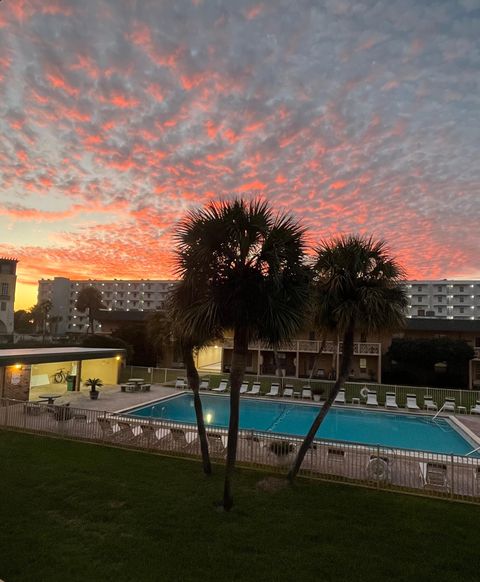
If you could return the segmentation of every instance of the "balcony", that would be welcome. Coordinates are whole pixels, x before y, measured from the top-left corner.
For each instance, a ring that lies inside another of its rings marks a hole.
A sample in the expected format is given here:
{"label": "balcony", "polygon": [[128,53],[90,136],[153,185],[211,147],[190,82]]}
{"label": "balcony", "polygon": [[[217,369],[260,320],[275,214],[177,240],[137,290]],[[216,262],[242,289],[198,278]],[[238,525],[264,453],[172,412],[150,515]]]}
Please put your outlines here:
{"label": "balcony", "polygon": [[479,360],[480,360],[480,347],[475,347],[474,350],[474,359]]}
{"label": "balcony", "polygon": [[[294,340],[290,342],[285,342],[276,347],[277,351],[282,352],[318,353],[322,342],[313,340]],[[368,355],[379,356],[381,352],[381,344],[372,342],[354,342],[354,355]],[[326,341],[322,354],[335,354],[337,351],[337,343],[333,341]],[[264,342],[252,342],[248,345],[250,350],[272,350],[272,347]],[[233,338],[226,338],[221,346],[225,349],[233,349]],[[342,353],[342,342],[339,342],[339,352]]]}

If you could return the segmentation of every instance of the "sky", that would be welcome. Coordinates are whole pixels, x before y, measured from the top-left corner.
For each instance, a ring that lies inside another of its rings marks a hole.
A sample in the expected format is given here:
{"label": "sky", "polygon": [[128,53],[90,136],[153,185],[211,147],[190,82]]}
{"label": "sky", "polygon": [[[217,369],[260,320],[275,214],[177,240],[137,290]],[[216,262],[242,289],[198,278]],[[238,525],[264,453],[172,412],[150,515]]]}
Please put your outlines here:
{"label": "sky", "polygon": [[369,234],[386,241],[411,278],[480,278],[480,0],[314,0],[175,0],[2,0],[0,10],[0,255],[19,258],[16,309],[34,305],[39,278],[167,278],[172,276],[172,238],[176,224],[189,209],[200,207],[212,200],[257,196],[268,200],[276,210],[291,212],[308,228],[308,244],[343,233]]}

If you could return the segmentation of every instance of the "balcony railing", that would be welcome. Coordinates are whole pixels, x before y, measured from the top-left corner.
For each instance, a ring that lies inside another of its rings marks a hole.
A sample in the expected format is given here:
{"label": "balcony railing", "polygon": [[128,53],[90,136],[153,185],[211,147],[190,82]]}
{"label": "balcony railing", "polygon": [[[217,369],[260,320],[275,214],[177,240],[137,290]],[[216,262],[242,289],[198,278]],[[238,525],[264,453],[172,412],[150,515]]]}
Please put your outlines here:
{"label": "balcony railing", "polygon": [[475,347],[474,350],[474,359],[480,359],[480,347]]}
{"label": "balcony railing", "polygon": [[[282,352],[318,353],[320,349],[322,342],[313,340],[293,340],[289,342],[285,342],[276,347],[277,351]],[[381,352],[381,344],[372,342],[354,342],[354,355],[369,355],[378,356]],[[337,342],[333,341],[326,341],[322,353],[327,354],[333,354],[337,353]],[[272,347],[263,342],[252,342],[248,345],[250,350],[272,350]],[[226,338],[221,346],[225,349],[233,349],[233,338]],[[339,342],[338,347],[340,355],[342,353],[343,343]]]}

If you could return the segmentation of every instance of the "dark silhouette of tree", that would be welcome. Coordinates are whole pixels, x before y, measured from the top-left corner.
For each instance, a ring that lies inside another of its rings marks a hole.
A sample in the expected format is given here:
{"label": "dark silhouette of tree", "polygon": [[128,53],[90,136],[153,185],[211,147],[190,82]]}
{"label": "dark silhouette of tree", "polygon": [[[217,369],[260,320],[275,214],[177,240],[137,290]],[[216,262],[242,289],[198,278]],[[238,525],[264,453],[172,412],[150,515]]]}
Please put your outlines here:
{"label": "dark silhouette of tree", "polygon": [[334,331],[343,338],[342,354],[340,366],[334,386],[326,402],[320,410],[301,446],[288,476],[289,480],[293,481],[300,468],[306,453],[311,446],[316,433],[348,376],[353,356],[355,331],[367,332],[365,333],[399,329],[404,325],[407,297],[401,284],[405,273],[395,259],[390,257],[384,242],[357,236],[345,236],[329,241],[323,241],[316,251],[316,260],[313,268],[312,295],[313,320],[315,327],[323,332]]}
{"label": "dark silhouette of tree", "polygon": [[233,506],[232,481],[236,458],[239,423],[240,387],[244,377],[249,341],[262,340],[273,346],[291,338],[301,327],[308,297],[308,270],[304,264],[304,231],[290,215],[275,214],[267,202],[256,200],[251,201],[237,200],[209,204],[205,208],[189,212],[177,229],[177,243],[176,256],[181,285],[186,297],[192,300],[183,302],[180,319],[185,337],[194,337],[198,330],[213,332],[233,331],[233,350],[230,377],[230,412],[223,503],[226,512]]}
{"label": "dark silhouette of tree", "polygon": [[76,303],[76,309],[81,312],[87,311],[89,324],[87,328],[87,335],[89,331],[93,334],[94,330],[95,312],[106,307],[102,301],[102,295],[100,291],[93,286],[89,286],[82,289],[79,294]]}

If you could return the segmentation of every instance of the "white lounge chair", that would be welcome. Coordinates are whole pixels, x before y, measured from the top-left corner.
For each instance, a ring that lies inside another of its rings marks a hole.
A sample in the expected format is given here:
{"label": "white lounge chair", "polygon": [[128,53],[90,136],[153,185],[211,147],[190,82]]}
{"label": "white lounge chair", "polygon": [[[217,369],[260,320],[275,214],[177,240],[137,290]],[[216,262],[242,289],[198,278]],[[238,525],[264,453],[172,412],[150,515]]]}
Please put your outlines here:
{"label": "white lounge chair", "polygon": [[438,407],[436,403],[434,402],[433,401],[433,397],[429,396],[425,396],[424,399],[424,409],[428,410],[437,411]]}
{"label": "white lounge chair", "polygon": [[477,401],[475,405],[471,407],[470,412],[472,414],[480,414],[480,401]]}
{"label": "white lounge chair", "polygon": [[311,389],[307,387],[302,389],[301,396],[302,399],[307,399],[312,400],[313,397]]}
{"label": "white lounge chair", "polygon": [[220,393],[220,392],[224,392],[227,390],[228,382],[228,381],[224,379],[222,380],[221,380],[219,385],[217,388],[213,388],[212,391]]}
{"label": "white lounge chair", "polygon": [[186,383],[184,378],[178,377],[177,378],[175,384],[175,388],[178,389],[183,389],[186,387]]}
{"label": "white lounge chair", "polygon": [[209,379],[205,379],[201,380],[199,387],[200,390],[209,390]]}
{"label": "white lounge chair", "polygon": [[260,382],[253,382],[252,387],[251,389],[246,392],[246,394],[251,395],[259,395],[260,393]]}
{"label": "white lounge chair", "polygon": [[419,462],[420,471],[420,475],[423,482],[423,487],[432,489],[448,491],[449,487],[447,472],[447,465],[443,463],[433,462]]}
{"label": "white lounge chair", "polygon": [[179,447],[183,449],[188,447],[194,443],[197,439],[196,433],[188,432],[182,428],[172,427],[170,429],[170,434],[172,438],[173,443]]}
{"label": "white lounge chair", "polygon": [[456,403],[455,398],[445,398],[444,404],[442,407],[443,412],[448,412],[455,413],[455,407]]}
{"label": "white lounge chair", "polygon": [[369,406],[373,406],[377,407],[379,406],[377,398],[377,394],[376,391],[368,391],[366,405]]}
{"label": "white lounge chair", "polygon": [[344,404],[346,403],[345,394],[345,390],[340,390],[337,395],[334,401],[334,404]]}
{"label": "white lounge chair", "polygon": [[279,395],[279,391],[280,387],[278,383],[272,383],[270,389],[270,390],[267,394],[266,392],[266,396],[275,397]]}
{"label": "white lounge chair", "polygon": [[283,392],[283,397],[286,397],[293,398],[294,390],[293,386],[291,385],[286,385],[286,386]]}
{"label": "white lounge chair", "polygon": [[406,402],[406,408],[409,410],[418,410],[420,409],[418,405],[417,406],[416,395],[414,394],[407,394],[406,397],[407,401]]}
{"label": "white lounge chair", "polygon": [[249,383],[247,382],[243,382],[240,388],[240,394],[244,394],[247,393],[249,387]]}
{"label": "white lounge chair", "polygon": [[387,392],[386,395],[385,408],[397,409],[398,408],[398,404],[396,402],[396,397],[395,393],[389,392]]}
{"label": "white lounge chair", "polygon": [[226,453],[227,449],[226,445],[227,437],[217,433],[206,432],[209,448],[209,450],[212,455],[222,455]]}

